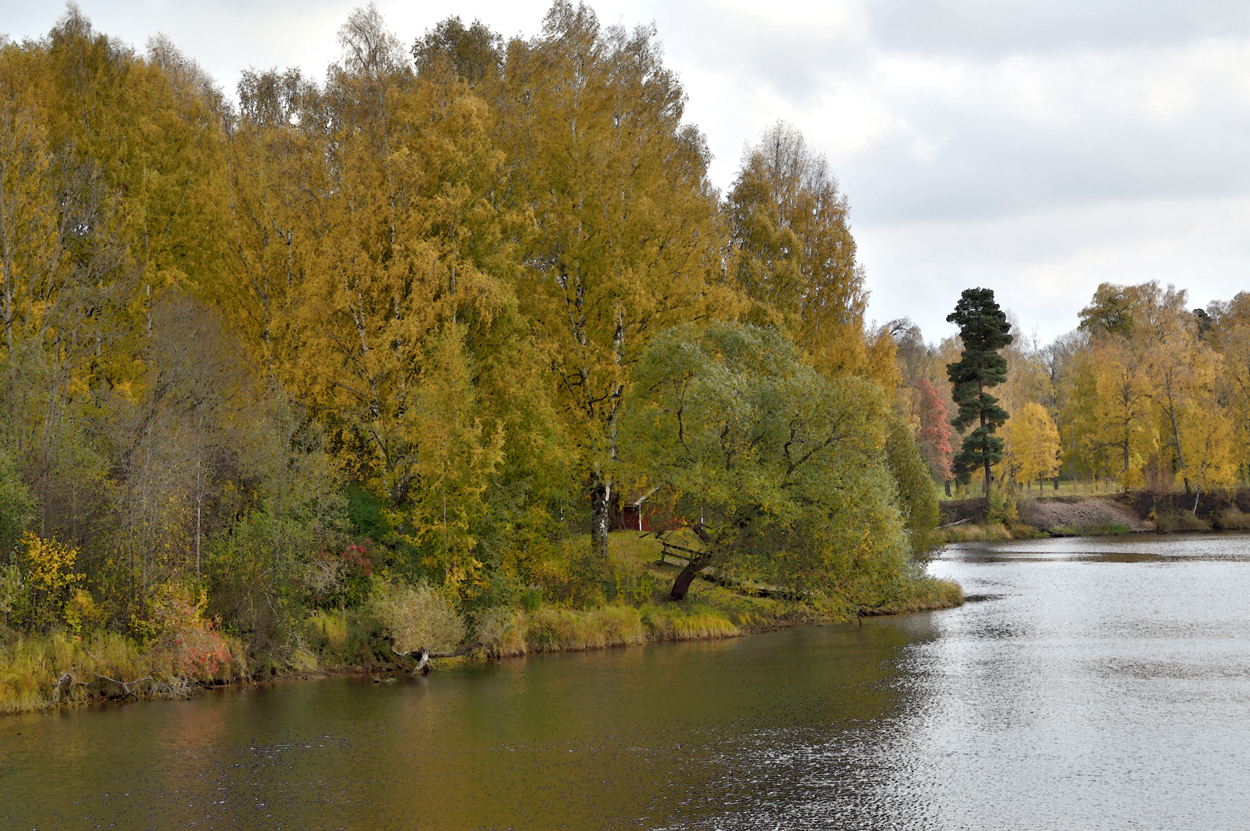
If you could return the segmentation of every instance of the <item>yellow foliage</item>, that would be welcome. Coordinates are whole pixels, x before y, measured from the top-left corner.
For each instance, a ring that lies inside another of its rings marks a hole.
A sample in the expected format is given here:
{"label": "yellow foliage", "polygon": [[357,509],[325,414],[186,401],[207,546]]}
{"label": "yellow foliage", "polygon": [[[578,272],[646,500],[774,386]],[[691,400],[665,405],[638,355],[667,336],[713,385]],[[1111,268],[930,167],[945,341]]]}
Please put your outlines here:
{"label": "yellow foliage", "polygon": [[82,633],[84,625],[101,624],[103,617],[103,613],[90,593],[81,588],[77,588],[64,606],[64,617],[71,630],[77,635]]}
{"label": "yellow foliage", "polygon": [[52,593],[75,582],[79,577],[72,571],[78,555],[78,549],[61,544],[54,539],[45,540],[28,531],[22,539],[24,563],[33,587],[39,590]]}
{"label": "yellow foliage", "polygon": [[1060,464],[1060,436],[1052,418],[1045,408],[1035,402],[1029,402],[1018,412],[1013,414],[1006,426],[1007,441],[1016,483],[1026,486],[1034,481],[1051,478],[1058,472]]}

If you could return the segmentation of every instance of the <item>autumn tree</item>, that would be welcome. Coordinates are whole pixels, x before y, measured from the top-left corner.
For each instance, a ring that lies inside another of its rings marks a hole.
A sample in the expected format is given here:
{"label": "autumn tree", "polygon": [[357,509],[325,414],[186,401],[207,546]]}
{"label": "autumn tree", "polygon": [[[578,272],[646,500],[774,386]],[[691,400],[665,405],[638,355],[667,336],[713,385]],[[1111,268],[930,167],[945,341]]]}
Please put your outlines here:
{"label": "autumn tree", "polygon": [[1039,402],[1029,402],[1013,414],[1006,430],[1007,443],[1015,480],[1019,484],[1029,486],[1036,480],[1040,486],[1041,480],[1057,475],[1060,465],[1060,436],[1051,416]]}
{"label": "autumn tree", "polygon": [[1216,353],[1201,356],[1191,369],[1190,384],[1178,415],[1179,430],[1177,436],[1178,452],[1189,464],[1177,473],[1188,493],[1191,485],[1201,492],[1234,486],[1241,461],[1238,457],[1235,433],[1235,407],[1225,398],[1232,390],[1220,381],[1225,372],[1224,358]]}
{"label": "autumn tree", "polygon": [[1094,407],[1092,417],[1093,429],[1086,433],[1086,441],[1094,450],[1104,446],[1118,454],[1122,488],[1126,490],[1140,483],[1141,470],[1155,443],[1154,429],[1149,417],[1152,411],[1154,388],[1138,353],[1130,341],[1116,338],[1099,343],[1094,350],[1093,364],[1096,380],[1092,393]]}
{"label": "autumn tree", "polygon": [[1212,310],[1216,326],[1213,340],[1222,359],[1221,384],[1226,390],[1225,395],[1234,427],[1235,444],[1239,467],[1244,470],[1250,459],[1250,292],[1240,292],[1230,301],[1218,304]]}
{"label": "autumn tree", "polygon": [[762,321],[777,313],[814,365],[827,374],[848,372],[871,376],[892,390],[894,385],[893,344],[888,332],[866,333],[863,318],[866,302],[863,268],[857,263],[855,242],[849,226],[849,205],[824,156],[811,151],[800,131],[781,121],[765,131],[758,144],[747,150],[726,202],[737,256],[731,267],[739,290],[758,304],[751,317]]}
{"label": "autumn tree", "polygon": [[953,468],[952,427],[947,403],[927,378],[920,378],[914,384],[920,395],[920,424],[919,443],[932,475],[938,481],[944,483],[948,496],[950,491],[950,484],[954,477]]}
{"label": "autumn tree", "polygon": [[968,289],[963,292],[955,310],[946,320],[959,326],[963,348],[960,362],[948,364],[947,369],[958,410],[952,424],[961,434],[974,424],[978,424],[970,435],[964,437],[962,446],[955,458],[955,472],[959,481],[966,482],[972,471],[979,467],[984,469],[984,492],[989,493],[992,465],[1002,460],[1003,441],[993,433],[1007,421],[1008,413],[998,405],[998,399],[988,393],[987,389],[1006,381],[1007,362],[998,352],[1013,341],[1006,317],[995,301],[993,291],[988,289]]}
{"label": "autumn tree", "polygon": [[616,493],[613,469],[618,452],[619,419],[631,367],[650,336],[670,324],[711,314],[719,292],[706,278],[719,264],[715,192],[707,179],[708,151],[699,131],[682,123],[685,95],[675,75],[664,65],[653,28],[602,27],[589,7],[557,1],[544,19],[542,35],[529,43],[513,41],[508,48],[497,141],[508,157],[505,182],[509,207],[528,218],[517,254],[526,270],[516,289],[524,313],[535,322],[549,351],[557,399],[590,497],[593,552],[606,563],[610,508]]}
{"label": "autumn tree", "polygon": [[[1088,333],[1075,330],[1058,338],[1042,350],[1042,359],[1049,382],[1050,398],[1044,404],[1056,422],[1056,427],[1060,433],[1064,464],[1068,466],[1071,477],[1075,480],[1078,456],[1075,424],[1069,421],[1069,417],[1080,404],[1075,400],[1078,374],[1079,356],[1083,355],[1088,344]],[[1054,479],[1054,487],[1058,488],[1059,476]]]}
{"label": "autumn tree", "polygon": [[436,75],[447,70],[468,87],[472,88],[483,82],[498,81],[503,70],[504,48],[502,38],[478,19],[467,27],[457,15],[443,20],[415,42],[411,50],[418,73],[424,75]]}
{"label": "autumn tree", "polygon": [[[325,166],[309,178],[319,186],[306,201],[314,222],[301,236],[296,255],[301,288],[293,311],[299,346],[283,369],[283,378],[328,419],[355,453],[356,475],[386,501],[399,534],[411,547],[415,563],[453,583],[473,568],[475,537],[463,523],[480,514],[485,482],[499,462],[500,424],[484,425],[486,403],[478,393],[483,366],[506,372],[497,359],[508,353],[507,338],[522,336],[514,294],[501,278],[515,267],[506,260],[498,208],[488,199],[501,160],[490,141],[484,107],[457,83],[445,84],[416,78],[399,43],[373,7],[354,12],[339,33],[344,55],[316,100],[319,110],[300,117],[322,145],[306,162]],[[487,347],[500,350],[494,363],[477,359]],[[429,533],[436,523],[447,533]]]}
{"label": "autumn tree", "polygon": [[231,317],[253,354],[271,376],[277,377],[280,366],[292,361],[300,338],[291,330],[299,324],[298,309],[309,261],[306,253],[319,228],[310,218],[317,215],[317,196],[329,190],[324,162],[324,146],[316,126],[321,90],[294,68],[280,73],[276,69],[264,72],[244,71],[238,86],[239,114],[231,123],[226,142],[226,165],[230,219],[227,234],[228,280],[216,299]]}
{"label": "autumn tree", "polygon": [[[1203,432],[1209,424],[1221,421],[1226,400],[1210,392],[1219,357],[1213,345],[1220,343],[1218,316],[1198,316],[1187,308],[1187,293],[1172,286],[1162,288],[1155,282],[1124,286],[1103,283],[1082,315],[1082,329],[1088,332],[1097,361],[1090,367],[1100,378],[1097,393],[1087,389],[1084,404],[1093,428],[1085,433],[1088,446],[1117,446],[1122,456],[1121,468],[1126,488],[1144,482],[1168,488],[1177,483],[1190,492],[1192,460],[1187,449],[1194,444],[1185,436],[1192,431]],[[1196,405],[1200,398],[1207,406]]]}

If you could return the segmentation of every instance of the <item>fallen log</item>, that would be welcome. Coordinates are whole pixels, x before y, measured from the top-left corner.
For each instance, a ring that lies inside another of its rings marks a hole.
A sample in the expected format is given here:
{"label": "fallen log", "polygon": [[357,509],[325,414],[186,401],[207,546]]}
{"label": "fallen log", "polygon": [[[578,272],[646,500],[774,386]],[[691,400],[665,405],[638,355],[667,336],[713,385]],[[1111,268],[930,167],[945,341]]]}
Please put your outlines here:
{"label": "fallen log", "polygon": [[124,698],[135,694],[132,687],[143,682],[153,680],[150,676],[141,678],[130,682],[127,682],[111,678],[97,673],[93,673],[96,678],[107,681],[121,686],[124,691]]}

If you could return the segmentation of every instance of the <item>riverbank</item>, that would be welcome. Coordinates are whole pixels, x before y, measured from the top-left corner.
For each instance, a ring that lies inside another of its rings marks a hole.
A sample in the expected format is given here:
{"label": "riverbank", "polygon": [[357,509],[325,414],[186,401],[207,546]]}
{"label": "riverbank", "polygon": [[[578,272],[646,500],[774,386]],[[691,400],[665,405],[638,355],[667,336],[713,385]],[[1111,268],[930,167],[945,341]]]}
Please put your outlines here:
{"label": "riverbank", "polygon": [[1035,496],[1031,493],[1017,495],[1015,502],[992,501],[982,498],[943,501],[939,504],[944,518],[939,534],[944,543],[990,540],[1026,539],[1053,536],[1097,536],[1136,533],[1154,533],[1250,530],[1250,491],[1242,490],[1237,492],[1194,495],[1150,491],[1092,495]]}
{"label": "riverbank", "polygon": [[[547,652],[578,651],[659,642],[735,637],[801,626],[829,624],[862,617],[936,610],[961,605],[964,597],[958,584],[929,578],[914,579],[867,604],[846,599],[801,600],[718,583],[710,573],[697,582],[683,602],[664,599],[682,564],[663,557],[656,538],[635,532],[614,532],[610,539],[615,579],[611,598],[587,607],[538,603],[480,611],[472,622],[475,642],[460,655],[434,660],[436,667]],[[0,632],[0,714],[85,704],[193,696],[213,686],[408,671],[416,665],[414,659],[395,653],[384,627],[364,609],[314,612],[301,621],[291,621],[290,642],[259,654],[248,654],[241,641],[226,634],[223,658],[208,671],[189,673],[158,651],[144,651],[139,644],[114,632],[58,632],[35,635]]]}

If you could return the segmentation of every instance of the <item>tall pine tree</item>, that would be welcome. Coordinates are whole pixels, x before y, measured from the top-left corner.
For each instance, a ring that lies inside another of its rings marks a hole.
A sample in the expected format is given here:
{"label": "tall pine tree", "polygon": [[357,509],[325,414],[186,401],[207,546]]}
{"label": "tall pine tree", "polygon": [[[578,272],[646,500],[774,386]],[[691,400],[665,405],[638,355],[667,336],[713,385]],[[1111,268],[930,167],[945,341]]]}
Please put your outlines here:
{"label": "tall pine tree", "polygon": [[947,369],[958,411],[951,424],[962,434],[973,424],[980,424],[970,434],[964,437],[962,447],[955,457],[955,471],[958,482],[967,483],[973,470],[983,466],[985,476],[984,491],[989,492],[992,465],[1002,459],[1003,440],[994,435],[996,429],[1007,421],[1008,413],[998,405],[998,399],[988,394],[987,389],[1006,381],[1007,361],[997,352],[1014,341],[1006,316],[995,301],[993,290],[977,288],[964,290],[953,313],[946,320],[958,324],[964,348],[959,362],[948,364]]}

